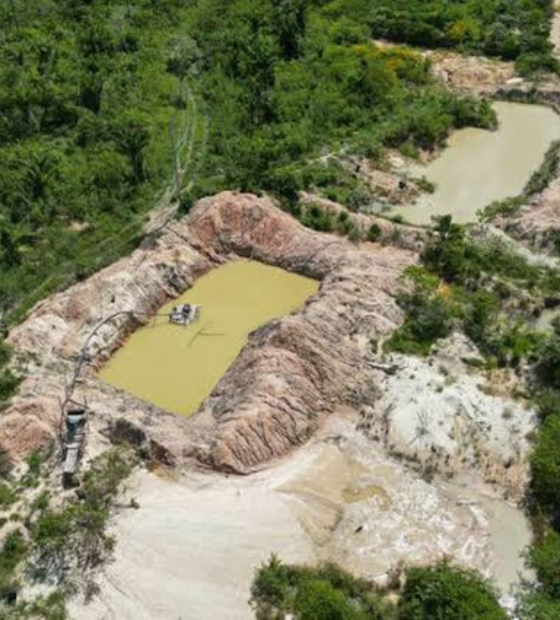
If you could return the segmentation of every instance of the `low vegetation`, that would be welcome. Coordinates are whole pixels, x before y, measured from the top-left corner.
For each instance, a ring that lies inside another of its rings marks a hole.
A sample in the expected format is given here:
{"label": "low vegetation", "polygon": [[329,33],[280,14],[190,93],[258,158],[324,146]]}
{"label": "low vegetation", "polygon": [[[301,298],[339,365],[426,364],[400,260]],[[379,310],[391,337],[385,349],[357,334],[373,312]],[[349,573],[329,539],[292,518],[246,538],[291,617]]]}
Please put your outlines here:
{"label": "low vegetation", "polygon": [[[122,448],[114,448],[97,458],[85,473],[81,486],[61,503],[52,501],[49,491],[42,491],[17,519],[22,524],[8,534],[0,553],[0,617],[10,620],[20,620],[40,618],[47,620],[62,620],[66,618],[65,597],[81,589],[87,598],[96,591],[94,577],[96,568],[109,559],[114,547],[114,540],[106,530],[119,489],[135,464],[133,455]],[[46,585],[47,595],[27,601],[18,601],[18,594],[24,574],[27,583]],[[20,482],[27,487],[26,479],[38,480],[41,473],[40,461],[33,454],[28,461],[28,471]],[[13,487],[18,481],[5,481],[7,503],[3,507],[13,504]]]}
{"label": "low vegetation", "polygon": [[[380,588],[367,581],[355,577],[331,563],[316,567],[286,565],[273,556],[270,561],[257,570],[251,589],[251,602],[259,620],[274,620],[286,617],[290,613],[297,620],[505,620],[507,616],[498,603],[496,594],[491,585],[473,572],[455,567],[443,562],[431,567],[418,567],[408,569],[403,576],[404,586],[399,586],[399,578],[392,588]],[[398,603],[395,599],[391,594],[398,594]]]}
{"label": "low vegetation", "polygon": [[406,313],[403,325],[395,332],[386,344],[388,350],[403,353],[421,355],[428,355],[432,346],[438,339],[446,337],[450,332],[453,325],[453,306],[448,296],[439,289],[439,280],[430,276],[420,269],[415,268],[407,272],[412,282],[412,287],[399,295],[398,300],[400,305]]}
{"label": "low vegetation", "polygon": [[41,509],[31,528],[33,547],[32,565],[36,577],[46,580],[57,574],[60,584],[65,582],[65,569],[70,566],[76,568],[84,578],[105,561],[114,548],[114,539],[106,533],[106,526],[109,519],[114,498],[122,482],[130,474],[133,462],[128,454],[116,449],[105,454],[96,461],[85,474],[76,498],[71,499],[61,508],[52,508],[47,505]]}
{"label": "low vegetation", "polygon": [[12,592],[16,591],[19,586],[17,570],[25,558],[28,552],[28,545],[22,532],[18,530],[14,530],[6,536],[0,552],[0,600],[10,600],[10,596]]}
{"label": "low vegetation", "polygon": [[533,363],[536,373],[545,384],[554,384],[557,336],[535,331],[527,325],[527,315],[517,301],[518,296],[532,295],[537,299],[555,292],[560,284],[560,274],[553,269],[532,265],[498,240],[481,242],[469,237],[464,227],[454,224],[448,215],[438,219],[423,253],[423,267],[409,270],[410,285],[400,297],[400,302],[406,313],[405,323],[387,343],[387,349],[404,353],[427,354],[436,340],[446,336],[453,327],[461,328],[477,345],[486,356],[489,364],[516,367],[525,362]]}
{"label": "low vegetation", "polygon": [[9,364],[12,352],[10,347],[0,338],[0,412],[8,403],[10,398],[15,392],[21,381],[21,379],[9,368]]}

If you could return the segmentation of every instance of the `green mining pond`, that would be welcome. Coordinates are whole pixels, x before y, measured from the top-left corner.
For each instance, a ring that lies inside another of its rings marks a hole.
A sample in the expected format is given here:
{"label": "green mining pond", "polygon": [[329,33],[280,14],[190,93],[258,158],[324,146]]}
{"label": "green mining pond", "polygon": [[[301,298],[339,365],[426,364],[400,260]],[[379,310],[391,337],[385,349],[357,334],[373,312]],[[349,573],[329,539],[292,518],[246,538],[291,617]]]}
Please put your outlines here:
{"label": "green mining pond", "polygon": [[[163,306],[150,324],[134,332],[122,348],[118,350],[100,371],[101,379],[134,395],[165,409],[190,416],[209,394],[242,349],[250,332],[272,320],[295,311],[319,289],[317,281],[253,261],[242,260],[219,267],[197,280],[193,287],[176,300]],[[176,306],[187,303],[200,305],[199,318],[189,326],[171,324],[166,315]]]}

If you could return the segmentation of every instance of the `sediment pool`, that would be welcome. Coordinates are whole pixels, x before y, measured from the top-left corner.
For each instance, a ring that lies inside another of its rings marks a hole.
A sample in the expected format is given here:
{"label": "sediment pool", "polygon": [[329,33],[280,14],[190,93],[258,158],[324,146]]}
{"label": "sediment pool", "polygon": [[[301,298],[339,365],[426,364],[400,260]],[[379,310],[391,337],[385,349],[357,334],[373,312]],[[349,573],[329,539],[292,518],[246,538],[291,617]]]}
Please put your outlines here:
{"label": "sediment pool", "polygon": [[560,138],[560,116],[547,106],[500,102],[493,105],[498,116],[499,127],[495,132],[474,128],[468,128],[457,131],[450,137],[447,148],[435,159],[426,166],[416,165],[408,171],[414,176],[424,176],[436,185],[435,192],[423,196],[413,204],[392,208],[389,213],[393,215],[400,214],[405,220],[415,224],[429,224],[433,215],[452,214],[455,221],[462,223],[475,222],[477,211],[493,202],[520,195],[531,176],[540,166],[551,143]]}
{"label": "sediment pool", "polygon": [[165,305],[158,311],[158,315],[166,315],[174,305],[186,303],[198,304],[201,308],[199,320],[190,326],[178,326],[169,323],[166,316],[158,316],[148,325],[136,331],[100,371],[100,377],[107,382],[145,400],[168,410],[187,415],[192,414],[209,394],[243,347],[250,332],[273,319],[293,312],[318,290],[318,283],[311,279],[253,261],[241,260],[219,267],[197,280],[192,288],[177,299]]}

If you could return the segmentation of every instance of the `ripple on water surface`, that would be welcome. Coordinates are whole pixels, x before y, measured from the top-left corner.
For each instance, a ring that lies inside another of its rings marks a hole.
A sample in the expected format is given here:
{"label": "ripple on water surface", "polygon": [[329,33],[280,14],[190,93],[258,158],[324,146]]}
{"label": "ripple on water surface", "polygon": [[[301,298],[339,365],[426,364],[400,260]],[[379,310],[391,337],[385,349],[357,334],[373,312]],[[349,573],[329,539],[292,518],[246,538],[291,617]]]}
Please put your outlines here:
{"label": "ripple on water surface", "polygon": [[423,195],[415,204],[391,208],[390,215],[402,215],[407,221],[417,224],[428,224],[435,215],[452,214],[456,222],[467,223],[476,221],[477,212],[493,202],[520,195],[531,176],[540,166],[551,143],[560,137],[560,116],[547,106],[500,102],[493,105],[498,116],[499,128],[495,131],[470,128],[458,130],[450,137],[447,148],[427,166],[415,165],[408,171],[414,176],[423,176],[437,185],[434,194]]}
{"label": "ripple on water surface", "polygon": [[209,394],[243,347],[250,332],[273,319],[293,312],[318,290],[318,283],[314,280],[253,261],[237,261],[215,269],[202,277],[184,295],[160,308],[159,314],[168,313],[174,305],[186,303],[199,304],[201,308],[199,320],[190,326],[171,325],[165,316],[159,316],[151,324],[136,331],[100,371],[100,377],[107,382],[168,410],[187,415],[192,414]]}

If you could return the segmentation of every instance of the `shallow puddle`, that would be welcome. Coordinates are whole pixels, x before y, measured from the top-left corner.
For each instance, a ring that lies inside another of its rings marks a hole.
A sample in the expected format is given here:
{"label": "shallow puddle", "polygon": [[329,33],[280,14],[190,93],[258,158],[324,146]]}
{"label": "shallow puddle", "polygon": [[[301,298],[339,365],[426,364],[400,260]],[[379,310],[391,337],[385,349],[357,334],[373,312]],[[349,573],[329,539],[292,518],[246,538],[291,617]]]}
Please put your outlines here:
{"label": "shallow puddle", "polygon": [[[107,382],[168,410],[187,415],[192,414],[209,394],[243,347],[250,332],[273,319],[293,312],[318,290],[318,282],[283,270],[253,261],[236,261],[213,270],[195,282],[194,286],[179,298],[163,306],[151,324],[136,331],[120,350],[116,352],[100,372],[100,377]],[[183,303],[200,304],[200,318],[190,326],[171,325],[166,316],[173,307]]]}
{"label": "shallow puddle", "polygon": [[465,223],[476,221],[478,211],[493,202],[520,195],[531,176],[540,166],[551,143],[560,137],[560,116],[546,106],[498,102],[493,105],[499,120],[499,129],[493,132],[474,128],[468,128],[457,131],[450,137],[448,146],[440,156],[425,166],[415,166],[408,171],[414,176],[423,176],[437,185],[434,194],[424,195],[412,205],[392,208],[389,213],[393,215],[399,214],[406,220],[415,224],[429,224],[433,215],[452,214],[456,222]]}
{"label": "shallow puddle", "polygon": [[356,486],[346,487],[342,492],[342,496],[344,501],[349,504],[375,499],[379,504],[380,510],[387,510],[391,504],[391,500],[389,495],[383,487],[378,485],[370,485],[366,486]]}

